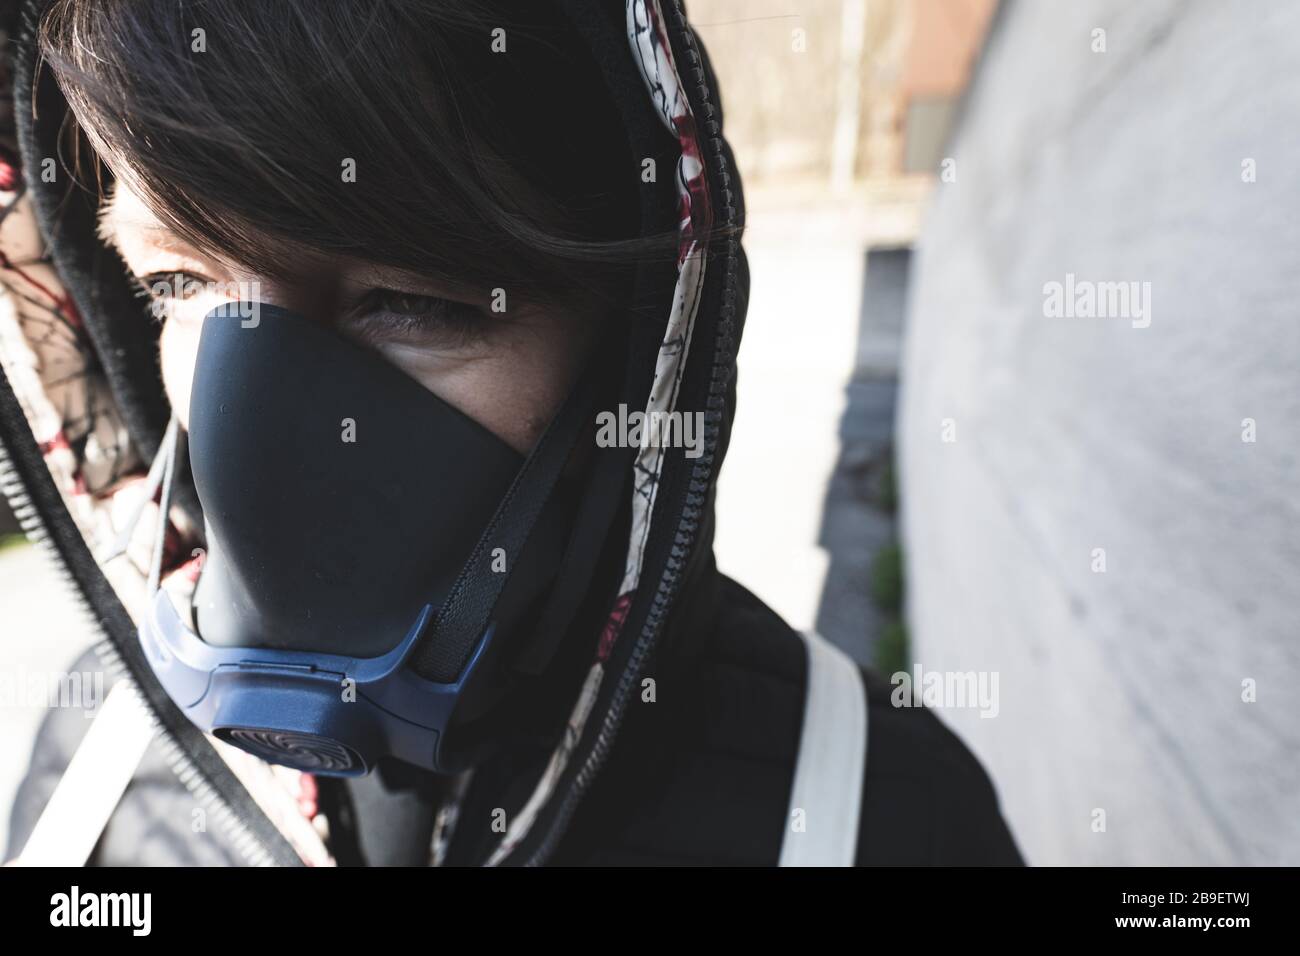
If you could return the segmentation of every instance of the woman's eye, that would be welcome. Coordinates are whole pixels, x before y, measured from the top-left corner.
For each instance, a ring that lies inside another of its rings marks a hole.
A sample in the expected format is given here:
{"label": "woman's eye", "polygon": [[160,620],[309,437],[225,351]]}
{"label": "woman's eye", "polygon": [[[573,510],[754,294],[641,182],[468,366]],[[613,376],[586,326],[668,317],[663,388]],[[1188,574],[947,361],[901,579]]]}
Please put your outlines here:
{"label": "woman's eye", "polygon": [[132,277],[138,290],[138,295],[149,302],[149,310],[154,319],[160,323],[171,319],[180,303],[196,297],[212,284],[204,277],[182,271],[162,272]]}
{"label": "woman's eye", "polygon": [[370,294],[368,304],[371,310],[403,315],[428,315],[435,314],[455,304],[434,297],[388,290],[375,290]]}
{"label": "woman's eye", "polygon": [[190,299],[203,291],[206,281],[203,277],[189,273],[177,271],[166,273],[155,273],[135,278],[141,290],[141,294],[155,302]]}
{"label": "woman's eye", "polygon": [[344,332],[371,344],[410,344],[451,347],[473,341],[483,330],[484,320],[478,310],[470,304],[424,295],[377,288],[366,294],[345,323]]}

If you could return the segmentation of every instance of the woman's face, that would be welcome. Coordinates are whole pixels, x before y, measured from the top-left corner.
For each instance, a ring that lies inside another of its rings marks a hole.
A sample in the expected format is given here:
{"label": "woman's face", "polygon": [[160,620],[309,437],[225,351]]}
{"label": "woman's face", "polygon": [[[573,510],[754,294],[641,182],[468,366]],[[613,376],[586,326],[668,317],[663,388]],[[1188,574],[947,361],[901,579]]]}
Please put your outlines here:
{"label": "woman's face", "polygon": [[505,313],[495,313],[486,308],[492,290],[484,290],[476,305],[435,286],[417,274],[338,256],[306,257],[291,276],[277,278],[256,274],[201,254],[157,219],[133,191],[120,185],[101,213],[101,235],[116,248],[164,321],[161,337],[161,365],[165,388],[182,425],[187,424],[191,383],[204,314],[233,296],[225,293],[236,284],[249,290],[247,297],[302,313],[373,350],[449,404],[480,423],[523,454],[531,448],[569,390],[588,351],[595,325],[593,317],[559,309],[513,305],[507,288]]}

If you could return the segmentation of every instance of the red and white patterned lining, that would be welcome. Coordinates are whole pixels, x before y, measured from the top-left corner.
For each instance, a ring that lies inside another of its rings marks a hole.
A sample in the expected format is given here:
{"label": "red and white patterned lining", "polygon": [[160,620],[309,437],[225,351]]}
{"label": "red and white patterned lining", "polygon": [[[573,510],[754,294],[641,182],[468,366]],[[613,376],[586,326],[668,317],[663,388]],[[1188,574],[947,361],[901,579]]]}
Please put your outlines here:
{"label": "red and white patterned lining", "polygon": [[[673,57],[659,0],[626,0],[627,38],[661,122],[677,139],[681,152],[675,172],[678,197],[678,271],[669,318],[657,358],[654,376],[646,407],[647,421],[652,414],[675,411],[704,282],[707,238],[712,225],[712,211],[694,116]],[[656,445],[639,448],[636,458],[631,527],[624,577],[600,639],[596,655],[562,738],[528,801],[512,821],[488,862],[492,866],[503,861],[528,833],[553,794],[584,732],[606,675],[609,657],[620,636],[640,579],[665,451]]]}

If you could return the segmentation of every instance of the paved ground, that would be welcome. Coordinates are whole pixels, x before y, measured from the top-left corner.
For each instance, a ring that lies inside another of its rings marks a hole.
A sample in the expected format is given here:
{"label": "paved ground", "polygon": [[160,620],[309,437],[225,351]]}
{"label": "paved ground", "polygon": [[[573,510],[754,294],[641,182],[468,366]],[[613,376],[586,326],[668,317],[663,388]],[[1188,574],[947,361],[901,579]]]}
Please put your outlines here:
{"label": "paved ground", "polygon": [[719,482],[717,554],[720,568],[754,591],[798,629],[816,629],[860,661],[870,660],[880,621],[868,597],[869,568],[878,548],[893,536],[892,520],[872,503],[890,450],[906,254],[877,254],[867,266],[867,246],[896,243],[914,227],[909,208],[869,205],[859,201],[792,201],[787,197],[760,197],[752,201],[745,243],[753,275],[749,315],[739,358],[738,411],[731,447]]}
{"label": "paved ground", "polygon": [[874,646],[886,620],[874,603],[868,583],[880,550],[895,541],[896,531],[892,505],[886,500],[893,495],[893,443],[898,357],[910,258],[907,250],[880,250],[867,253],[859,314],[857,362],[845,390],[846,405],[838,430],[838,453],[822,506],[821,528],[817,542],[830,558],[817,612],[816,629],[865,664],[875,662]]}

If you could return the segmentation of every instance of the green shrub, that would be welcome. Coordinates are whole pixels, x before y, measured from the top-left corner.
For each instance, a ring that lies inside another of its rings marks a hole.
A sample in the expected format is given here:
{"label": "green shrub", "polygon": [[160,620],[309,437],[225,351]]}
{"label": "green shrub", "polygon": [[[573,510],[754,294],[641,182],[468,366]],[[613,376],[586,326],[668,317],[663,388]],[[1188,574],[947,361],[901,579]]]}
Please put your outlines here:
{"label": "green shrub", "polygon": [[903,606],[903,560],[902,551],[897,543],[891,543],[881,548],[874,560],[871,572],[871,596],[874,604],[884,612],[895,615],[900,614]]}

